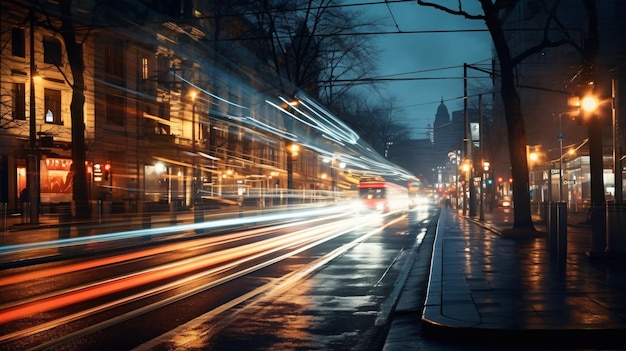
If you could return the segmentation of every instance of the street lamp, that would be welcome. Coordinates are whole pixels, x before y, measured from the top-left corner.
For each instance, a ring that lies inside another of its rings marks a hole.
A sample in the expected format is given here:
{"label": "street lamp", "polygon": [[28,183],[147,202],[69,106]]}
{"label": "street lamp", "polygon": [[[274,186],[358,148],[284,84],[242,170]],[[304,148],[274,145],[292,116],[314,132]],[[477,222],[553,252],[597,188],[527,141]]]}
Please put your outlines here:
{"label": "street lamp", "polygon": [[198,93],[196,90],[192,90],[189,95],[192,103],[192,127],[191,129],[192,135],[191,139],[192,145],[193,160],[192,165],[192,189],[193,193],[192,195],[194,219],[194,223],[200,223],[204,221],[204,214],[201,208],[201,204],[202,200],[200,195],[201,185],[199,170],[197,164],[196,125],[196,100]]}
{"label": "street lamp", "polygon": [[287,146],[287,192],[288,190],[287,199],[287,203],[290,204],[292,203],[293,175],[293,162],[297,157],[299,153],[299,144],[292,143]]}
{"label": "street lamp", "polygon": [[472,162],[468,159],[465,159],[461,165],[461,169],[465,179],[465,181],[463,184],[463,192],[462,196],[463,200],[463,215],[467,215],[467,199],[466,192],[467,192],[466,188],[468,181],[472,181],[469,179],[468,175],[471,169],[469,162]]}
{"label": "street lamp", "polygon": [[599,103],[596,97],[592,95],[588,95],[583,97],[580,103],[581,107],[585,112],[590,113],[594,112],[598,107]]}
{"label": "street lamp", "polygon": [[481,195],[480,202],[480,211],[479,218],[480,222],[485,220],[484,215],[484,202],[486,197],[485,194],[485,188],[486,190],[485,182],[485,178],[489,171],[490,167],[490,163],[486,161],[483,161],[483,173],[481,177],[481,188],[480,197]]}
{"label": "street lamp", "polygon": [[39,159],[36,135],[36,117],[35,94],[35,77],[36,73],[34,39],[35,40],[34,32],[35,26],[35,15],[31,11],[30,16],[30,95],[29,138],[28,169],[28,194],[30,205],[30,209],[29,213],[30,219],[30,223],[35,224],[39,224],[39,204],[40,188]]}
{"label": "street lamp", "polygon": [[602,123],[596,112],[599,105],[597,98],[593,94],[593,82],[584,87],[584,90],[579,99],[579,105],[582,119],[587,126],[591,177],[591,213],[592,235],[592,252],[603,252],[606,248],[606,202],[604,194],[603,165]]}

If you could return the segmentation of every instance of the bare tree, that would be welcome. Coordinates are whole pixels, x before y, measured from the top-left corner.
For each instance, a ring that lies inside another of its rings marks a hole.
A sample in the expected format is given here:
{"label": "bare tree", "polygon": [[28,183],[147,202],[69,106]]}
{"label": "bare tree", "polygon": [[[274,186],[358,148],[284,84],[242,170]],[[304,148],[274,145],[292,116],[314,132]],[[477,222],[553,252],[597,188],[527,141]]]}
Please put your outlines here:
{"label": "bare tree", "polygon": [[[84,92],[85,88],[84,76],[83,41],[77,41],[72,4],[72,0],[59,0],[59,18],[53,18],[50,14],[46,15],[47,28],[55,31],[61,35],[64,41],[71,72],[70,78],[60,66],[56,67],[64,76],[72,89],[72,98],[70,106],[72,143],[72,182],[73,198],[76,209],[76,219],[87,219],[90,215],[87,186],[86,160],[84,110],[85,98]],[[46,14],[46,8],[41,8]]]}
{"label": "bare tree", "polygon": [[527,57],[539,53],[544,49],[570,43],[571,39],[567,36],[563,39],[554,41],[549,37],[548,33],[552,23],[558,22],[554,13],[560,1],[554,1],[552,9],[546,9],[547,15],[544,34],[540,42],[515,56],[512,55],[501,23],[502,13],[514,7],[520,0],[479,0],[483,14],[471,14],[464,10],[460,1],[457,10],[433,2],[418,0],[418,4],[435,8],[453,15],[463,16],[468,19],[484,21],[491,35],[496,52],[499,60],[501,77],[501,85],[500,89],[503,101],[507,132],[512,174],[514,175],[513,189],[514,211],[513,229],[522,229],[535,230],[531,216],[529,186],[529,176],[526,149],[526,134],[520,99],[515,84],[515,67]]}
{"label": "bare tree", "polygon": [[399,111],[395,106],[395,98],[382,99],[383,102],[375,102],[373,103],[360,94],[346,94],[339,104],[336,105],[336,109],[341,110],[343,119],[359,136],[375,149],[379,154],[384,155],[386,150],[389,145],[397,144],[410,139],[409,129],[401,123],[399,123],[397,118]]}
{"label": "bare tree", "polygon": [[373,116],[372,120],[373,124],[368,129],[371,131],[369,137],[369,142],[375,149],[379,153],[387,157],[387,152],[391,146],[391,145],[398,144],[409,139],[408,129],[396,121],[396,111],[393,100],[388,100],[373,107],[370,112]]}
{"label": "bare tree", "polygon": [[[367,20],[365,16],[343,10],[335,0],[265,0],[261,2],[244,0],[231,4],[244,13],[252,13],[248,16],[263,33],[271,54],[266,61],[270,62],[275,72],[296,86],[331,107],[366,75],[370,75],[375,69],[376,51],[369,37],[359,34],[375,26],[373,21]],[[289,94],[288,88],[283,88]]]}

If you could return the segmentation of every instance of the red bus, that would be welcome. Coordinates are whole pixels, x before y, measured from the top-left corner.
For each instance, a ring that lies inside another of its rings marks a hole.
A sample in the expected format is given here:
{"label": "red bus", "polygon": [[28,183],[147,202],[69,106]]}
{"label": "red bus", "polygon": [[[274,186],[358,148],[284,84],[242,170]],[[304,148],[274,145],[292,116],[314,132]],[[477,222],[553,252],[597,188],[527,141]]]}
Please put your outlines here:
{"label": "red bus", "polygon": [[359,189],[359,199],[363,207],[368,210],[386,213],[401,211],[407,211],[409,207],[409,197],[407,187],[386,181],[361,181],[358,187]]}

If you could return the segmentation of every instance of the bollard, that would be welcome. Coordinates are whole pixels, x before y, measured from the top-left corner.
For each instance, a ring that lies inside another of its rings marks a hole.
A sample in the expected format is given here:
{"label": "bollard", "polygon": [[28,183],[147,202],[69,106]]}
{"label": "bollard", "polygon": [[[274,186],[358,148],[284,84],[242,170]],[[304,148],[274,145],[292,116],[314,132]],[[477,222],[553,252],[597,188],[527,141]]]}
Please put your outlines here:
{"label": "bollard", "polygon": [[622,254],[626,253],[626,205],[613,202],[615,201],[607,202],[607,229],[606,252],[610,254]]}
{"label": "bollard", "polygon": [[548,204],[547,213],[546,224],[548,231],[548,251],[551,258],[556,254],[557,241],[556,230],[557,232],[556,209],[556,202],[549,202]]}
{"label": "bollard", "polygon": [[103,206],[103,202],[102,200],[98,200],[97,210],[98,220],[98,224],[102,224]]}
{"label": "bollard", "polygon": [[560,261],[565,261],[567,256],[567,206],[566,202],[557,202],[557,218],[558,222],[557,241],[557,256]]}
{"label": "bollard", "polygon": [[30,216],[30,207],[31,203],[29,202],[22,202],[21,205],[21,222],[22,224],[31,223]]}
{"label": "bollard", "polygon": [[564,202],[550,202],[547,221],[548,233],[548,248],[550,257],[564,263],[567,255],[567,204]]}
{"label": "bollard", "polygon": [[169,204],[169,206],[170,222],[169,220],[170,225],[176,225],[177,221],[176,210],[177,210],[177,206],[175,206],[175,201],[177,200],[171,200]]}
{"label": "bollard", "polygon": [[547,218],[548,204],[549,203],[544,201],[539,204],[540,223],[548,224],[547,223]]}

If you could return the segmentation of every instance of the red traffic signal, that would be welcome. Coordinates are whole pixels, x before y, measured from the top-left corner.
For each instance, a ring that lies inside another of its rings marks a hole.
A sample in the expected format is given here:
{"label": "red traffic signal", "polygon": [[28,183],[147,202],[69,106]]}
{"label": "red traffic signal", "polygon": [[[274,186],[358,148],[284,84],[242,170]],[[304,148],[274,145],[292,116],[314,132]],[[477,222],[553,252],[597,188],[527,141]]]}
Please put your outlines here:
{"label": "red traffic signal", "polygon": [[103,169],[103,178],[108,181],[110,179],[111,167],[112,169],[111,164],[112,163],[108,162],[104,164]]}

